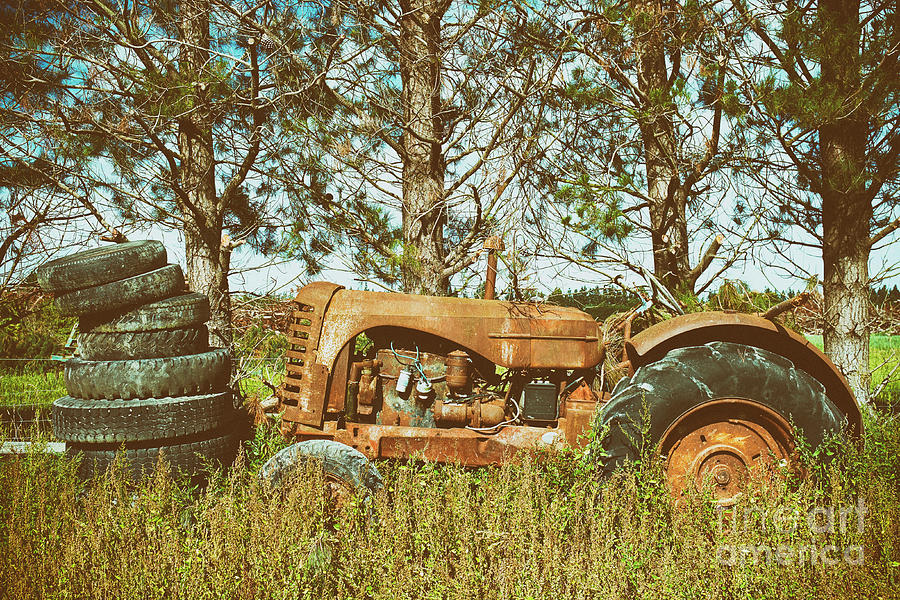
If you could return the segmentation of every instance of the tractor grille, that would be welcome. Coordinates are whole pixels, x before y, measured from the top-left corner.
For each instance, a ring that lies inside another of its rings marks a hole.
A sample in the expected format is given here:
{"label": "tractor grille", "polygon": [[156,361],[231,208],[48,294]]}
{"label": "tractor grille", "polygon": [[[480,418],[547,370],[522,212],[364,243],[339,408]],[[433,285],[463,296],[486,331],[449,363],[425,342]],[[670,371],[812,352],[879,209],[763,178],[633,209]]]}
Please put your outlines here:
{"label": "tractor grille", "polygon": [[325,397],[328,380],[328,366],[316,363],[316,353],[319,345],[325,311],[332,296],[341,287],[335,284],[317,283],[306,286],[295,299],[287,333],[289,348],[286,352],[287,361],[285,378],[279,390],[279,398],[285,409],[282,419],[321,428],[323,422]]}
{"label": "tractor grille", "polygon": [[304,368],[309,361],[308,354],[310,343],[315,347],[317,340],[310,340],[311,319],[314,307],[294,301],[294,309],[292,313],[287,334],[289,347],[286,353],[286,372],[281,391],[282,400],[283,404],[298,406],[303,402],[302,393],[305,372]]}

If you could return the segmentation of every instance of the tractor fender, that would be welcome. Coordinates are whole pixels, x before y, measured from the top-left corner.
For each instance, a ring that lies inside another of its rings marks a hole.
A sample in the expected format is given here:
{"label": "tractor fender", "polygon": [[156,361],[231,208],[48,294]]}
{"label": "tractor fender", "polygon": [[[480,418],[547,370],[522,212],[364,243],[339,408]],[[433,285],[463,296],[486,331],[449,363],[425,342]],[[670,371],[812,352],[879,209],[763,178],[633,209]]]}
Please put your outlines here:
{"label": "tractor fender", "polygon": [[632,375],[640,367],[656,361],[673,349],[700,345],[715,341],[732,342],[764,349],[786,358],[820,382],[824,386],[827,397],[846,415],[852,436],[859,436],[862,431],[861,413],[854,395],[846,379],[826,355],[800,334],[776,322],[757,315],[729,311],[694,313],[676,317],[650,327],[625,342],[625,348]]}

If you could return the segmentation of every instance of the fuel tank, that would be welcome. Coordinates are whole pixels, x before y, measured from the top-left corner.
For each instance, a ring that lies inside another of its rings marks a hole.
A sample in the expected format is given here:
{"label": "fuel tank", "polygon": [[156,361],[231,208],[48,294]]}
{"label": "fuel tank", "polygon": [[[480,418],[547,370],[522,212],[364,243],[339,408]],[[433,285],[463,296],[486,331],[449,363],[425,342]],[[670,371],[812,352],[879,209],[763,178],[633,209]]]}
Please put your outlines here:
{"label": "fuel tank", "polygon": [[598,326],[591,316],[577,309],[547,304],[413,295],[394,293],[346,290],[334,284],[326,307],[321,305],[324,298],[322,284],[310,284],[299,292],[296,301],[303,305],[318,305],[322,315],[321,332],[317,346],[316,361],[330,370],[341,349],[355,335],[375,327],[396,327],[428,333],[450,341],[501,366],[509,368],[550,368],[573,369],[593,367],[603,359]]}

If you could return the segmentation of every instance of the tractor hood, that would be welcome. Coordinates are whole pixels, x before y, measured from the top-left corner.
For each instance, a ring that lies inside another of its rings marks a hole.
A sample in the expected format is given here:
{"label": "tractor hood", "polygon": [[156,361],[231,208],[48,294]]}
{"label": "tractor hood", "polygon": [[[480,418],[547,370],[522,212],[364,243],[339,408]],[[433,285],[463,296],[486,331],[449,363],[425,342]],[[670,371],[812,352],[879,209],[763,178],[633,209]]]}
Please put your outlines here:
{"label": "tractor hood", "polygon": [[301,304],[320,307],[327,292],[323,285],[330,286],[330,300],[325,311],[315,360],[330,369],[343,346],[357,334],[375,327],[395,327],[424,332],[450,341],[501,366],[509,368],[552,368],[575,369],[592,367],[603,359],[597,323],[587,314],[576,309],[545,304],[413,295],[392,293],[345,290],[334,284],[313,283],[302,289],[295,300]]}

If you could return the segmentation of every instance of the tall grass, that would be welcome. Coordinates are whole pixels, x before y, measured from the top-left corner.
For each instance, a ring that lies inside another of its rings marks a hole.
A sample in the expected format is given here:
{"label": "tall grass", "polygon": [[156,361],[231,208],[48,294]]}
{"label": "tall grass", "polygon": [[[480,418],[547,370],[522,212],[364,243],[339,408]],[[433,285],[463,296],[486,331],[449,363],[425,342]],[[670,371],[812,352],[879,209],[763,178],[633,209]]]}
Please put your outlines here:
{"label": "tall grass", "polygon": [[[342,509],[329,505],[322,493],[322,477],[313,464],[304,467],[295,482],[279,493],[266,488],[240,463],[202,490],[179,482],[162,468],[154,478],[134,487],[116,472],[87,483],[78,482],[70,459],[34,454],[0,465],[0,594],[12,598],[522,598],[868,598],[900,596],[900,426],[894,421],[869,422],[864,451],[839,442],[806,457],[812,477],[805,480],[781,479],[760,486],[726,514],[697,494],[675,507],[667,494],[659,461],[647,460],[601,485],[583,459],[573,453],[538,453],[502,467],[472,470],[451,466],[381,463],[387,486],[369,502],[359,500]],[[860,498],[867,508],[861,532],[854,526],[816,534],[804,521],[795,531],[784,531],[763,515],[785,507],[805,514],[813,507],[855,507]],[[773,560],[729,560],[722,548],[779,548],[861,547],[865,561],[858,565],[839,561],[781,565]]]}

